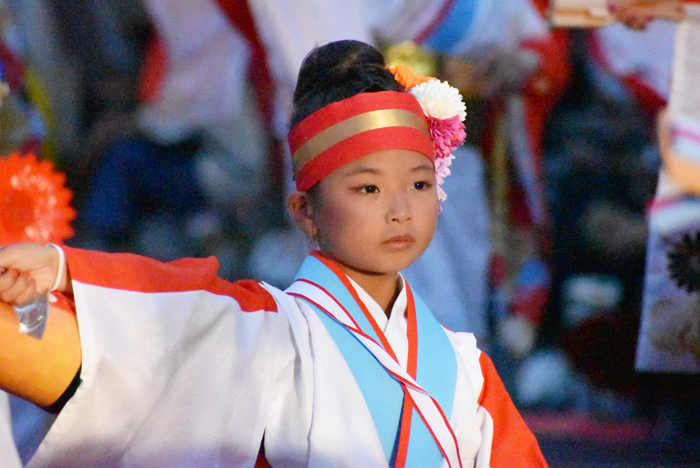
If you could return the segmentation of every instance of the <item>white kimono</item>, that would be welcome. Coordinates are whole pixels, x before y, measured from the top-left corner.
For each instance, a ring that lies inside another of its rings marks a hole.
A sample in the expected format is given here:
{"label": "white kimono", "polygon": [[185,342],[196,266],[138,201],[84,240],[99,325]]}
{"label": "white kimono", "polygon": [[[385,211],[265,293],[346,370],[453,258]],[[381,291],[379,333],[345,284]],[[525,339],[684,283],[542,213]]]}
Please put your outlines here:
{"label": "white kimono", "polygon": [[[166,264],[128,254],[107,254],[65,248],[73,285],[83,356],[80,387],[64,407],[28,467],[131,467],[254,466],[260,450],[272,466],[310,466],[385,467],[392,464],[391,446],[377,435],[388,428],[372,413],[356,372],[327,328],[330,318],[315,311],[308,301],[295,296],[299,281],[287,293],[252,281],[229,283],[215,276],[218,266],[216,259],[186,259]],[[453,400],[442,406],[452,408],[441,427],[431,426],[434,433],[447,428],[464,467],[546,466],[536,442],[515,409],[489,359],[478,350],[472,334],[444,331],[444,340],[454,358]],[[405,369],[411,345],[407,335],[407,286],[402,290],[388,321],[379,306],[356,285],[342,294],[357,294],[359,307],[365,307],[396,354],[395,367]],[[441,381],[430,383],[442,394]],[[305,264],[320,261],[311,255]],[[414,439],[411,425],[409,451]],[[405,466],[426,466],[415,461]],[[355,343],[352,335],[347,334],[348,343]]]}

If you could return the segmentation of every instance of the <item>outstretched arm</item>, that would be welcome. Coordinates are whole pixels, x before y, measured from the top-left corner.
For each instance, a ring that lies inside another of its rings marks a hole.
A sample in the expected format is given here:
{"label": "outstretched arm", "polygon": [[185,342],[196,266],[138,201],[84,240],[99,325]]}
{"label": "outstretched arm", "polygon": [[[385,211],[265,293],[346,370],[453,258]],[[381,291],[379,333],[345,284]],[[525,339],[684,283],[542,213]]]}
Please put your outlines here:
{"label": "outstretched arm", "polygon": [[81,365],[81,349],[76,318],[71,306],[65,301],[50,305],[48,321],[43,338],[39,340],[20,333],[18,320],[10,305],[22,305],[32,300],[35,296],[48,292],[60,277],[57,291],[71,292],[70,284],[65,263],[59,278],[60,258],[58,248],[36,244],[16,244],[0,249],[0,337],[0,388],[30,401],[42,407],[51,407],[62,397],[73,381]]}

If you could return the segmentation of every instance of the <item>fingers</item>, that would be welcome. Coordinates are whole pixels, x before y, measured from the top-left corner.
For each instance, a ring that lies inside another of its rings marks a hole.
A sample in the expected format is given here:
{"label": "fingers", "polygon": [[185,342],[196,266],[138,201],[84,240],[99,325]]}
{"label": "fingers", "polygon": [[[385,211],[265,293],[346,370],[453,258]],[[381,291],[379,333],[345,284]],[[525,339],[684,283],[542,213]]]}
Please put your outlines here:
{"label": "fingers", "polygon": [[0,271],[9,270],[12,268],[16,268],[19,270],[24,270],[25,266],[21,264],[23,256],[24,257],[34,249],[44,247],[38,244],[20,243],[0,247]]}
{"label": "fingers", "polygon": [[59,257],[58,250],[53,247],[39,244],[22,243],[20,244],[15,244],[0,248],[0,271],[15,269],[26,273],[36,281],[36,288],[42,292],[48,291],[53,286],[58,275],[59,261]]}
{"label": "fingers", "polygon": [[15,305],[23,305],[31,301],[37,294],[36,284],[35,280],[26,275],[21,273],[16,269],[10,269],[4,271],[0,276],[0,301]]}

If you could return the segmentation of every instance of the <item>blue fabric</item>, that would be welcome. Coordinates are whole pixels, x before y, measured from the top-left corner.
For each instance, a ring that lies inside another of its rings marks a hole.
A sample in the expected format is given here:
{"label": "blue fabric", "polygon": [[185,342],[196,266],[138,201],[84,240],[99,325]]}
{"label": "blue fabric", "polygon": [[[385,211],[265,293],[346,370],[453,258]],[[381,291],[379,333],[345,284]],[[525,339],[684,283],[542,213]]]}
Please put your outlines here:
{"label": "blue fabric", "polygon": [[467,34],[470,30],[473,22],[476,6],[480,0],[456,0],[454,4],[444,19],[428,37],[424,44],[435,51],[449,53],[456,46],[463,41]]}
{"label": "blue fabric", "polygon": [[[324,324],[347,363],[360,388],[371,415],[388,461],[393,462],[398,441],[404,394],[400,383],[392,377],[372,354],[347,328],[318,308],[309,304]],[[447,336],[424,303],[414,294],[418,335],[417,382],[437,400],[449,420],[452,410],[457,368],[455,354]],[[321,286],[334,296],[347,310],[365,334],[381,343],[361,309],[339,278],[318,259],[309,255],[300,269],[297,279],[303,278]],[[411,437],[409,442],[406,467],[421,467],[442,466],[443,456],[429,431],[418,413],[414,409],[411,425]]]}
{"label": "blue fabric", "polygon": [[[452,411],[456,382],[457,366],[453,348],[444,330],[438,323],[426,305],[414,292],[414,300],[416,312],[418,335],[418,355],[416,380],[421,386],[425,390],[438,401],[444,413],[449,421]],[[408,448],[407,466],[438,466],[436,462],[442,463],[443,455],[415,409],[412,416],[411,437]]]}
{"label": "blue fabric", "polygon": [[194,172],[194,159],[192,154],[169,147],[164,147],[146,139],[138,138],[126,138],[113,141],[103,152],[99,167],[93,181],[88,199],[81,213],[81,221],[89,231],[98,236],[122,236],[127,234],[129,230],[144,213],[156,209],[181,216],[194,212],[203,206],[203,199],[200,194]]}
{"label": "blue fabric", "polygon": [[391,460],[398,436],[403,404],[404,393],[400,383],[393,378],[365,347],[341,324],[317,308],[311,305],[327,329],[347,363],[362,392],[381,442],[387,460]]}
{"label": "blue fabric", "polygon": [[333,271],[328,268],[319,260],[312,256],[308,256],[303,263],[297,275],[296,279],[304,278],[320,285],[334,296],[348,311],[352,316],[362,331],[376,341],[380,343],[380,340],[359,306],[350,292],[345,287],[342,281],[337,277]]}

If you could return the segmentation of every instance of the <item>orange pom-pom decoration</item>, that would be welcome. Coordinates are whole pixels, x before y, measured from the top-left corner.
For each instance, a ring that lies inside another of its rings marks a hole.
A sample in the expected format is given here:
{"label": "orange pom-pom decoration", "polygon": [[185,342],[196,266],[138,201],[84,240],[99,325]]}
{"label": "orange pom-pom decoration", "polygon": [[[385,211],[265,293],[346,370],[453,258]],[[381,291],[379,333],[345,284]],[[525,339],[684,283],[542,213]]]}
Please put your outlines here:
{"label": "orange pom-pom decoration", "polygon": [[395,67],[388,67],[387,69],[393,74],[396,81],[405,87],[406,90],[410,90],[414,86],[427,82],[431,80],[437,80],[433,77],[421,76],[416,76],[412,73],[410,69],[404,65],[398,65]]}
{"label": "orange pom-pom decoration", "polygon": [[18,242],[60,243],[73,236],[74,232],[70,224],[77,214],[70,204],[72,192],[64,186],[66,178],[64,174],[55,171],[50,161],[40,161],[32,154],[21,156],[15,153],[6,158],[0,160],[0,246]]}

